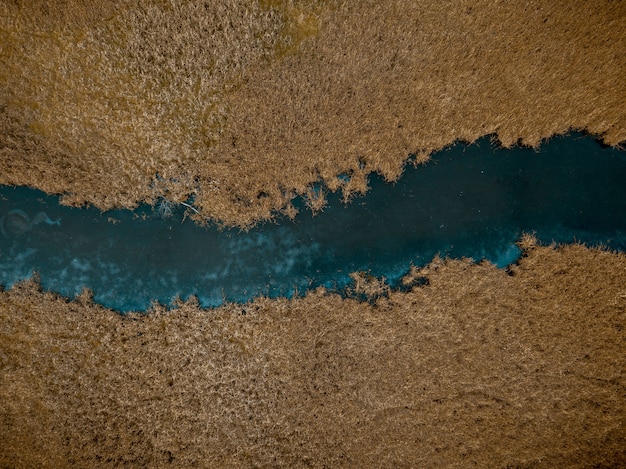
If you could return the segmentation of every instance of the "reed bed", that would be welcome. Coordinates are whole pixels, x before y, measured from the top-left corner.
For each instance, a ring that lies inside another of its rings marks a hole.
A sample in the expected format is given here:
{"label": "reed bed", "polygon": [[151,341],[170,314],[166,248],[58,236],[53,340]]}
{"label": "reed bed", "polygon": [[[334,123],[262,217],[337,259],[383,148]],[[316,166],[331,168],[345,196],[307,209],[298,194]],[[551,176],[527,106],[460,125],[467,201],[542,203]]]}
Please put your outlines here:
{"label": "reed bed", "polygon": [[[0,184],[25,184],[64,195],[65,204],[94,204],[100,208],[131,207],[164,197],[176,203],[194,198],[198,220],[247,227],[282,212],[293,212],[291,200],[321,181],[332,190],[343,190],[346,200],[367,190],[367,173],[378,172],[391,182],[399,177],[411,153],[422,163],[434,151],[458,140],[472,141],[486,134],[494,134],[506,147],[518,143],[536,146],[548,136],[574,128],[600,135],[610,146],[626,140],[626,78],[626,7],[623,2],[563,1],[516,2],[464,1],[317,2],[308,0],[177,2],[146,0],[107,2],[39,0],[37,9],[29,2],[0,2]],[[323,207],[323,201],[311,200],[313,211]]]}

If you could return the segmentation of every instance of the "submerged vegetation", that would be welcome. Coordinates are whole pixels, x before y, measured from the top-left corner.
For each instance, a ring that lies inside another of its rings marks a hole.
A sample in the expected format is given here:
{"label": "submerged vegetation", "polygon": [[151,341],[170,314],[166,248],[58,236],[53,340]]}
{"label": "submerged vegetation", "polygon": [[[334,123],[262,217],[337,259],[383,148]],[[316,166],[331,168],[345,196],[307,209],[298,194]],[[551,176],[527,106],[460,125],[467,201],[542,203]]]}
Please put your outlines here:
{"label": "submerged vegetation", "polygon": [[37,213],[32,219],[29,215],[19,209],[13,209],[0,218],[0,233],[6,238],[16,238],[28,232],[40,223],[45,223],[49,225],[60,225],[60,219],[55,220],[51,220],[46,213],[42,212]]}

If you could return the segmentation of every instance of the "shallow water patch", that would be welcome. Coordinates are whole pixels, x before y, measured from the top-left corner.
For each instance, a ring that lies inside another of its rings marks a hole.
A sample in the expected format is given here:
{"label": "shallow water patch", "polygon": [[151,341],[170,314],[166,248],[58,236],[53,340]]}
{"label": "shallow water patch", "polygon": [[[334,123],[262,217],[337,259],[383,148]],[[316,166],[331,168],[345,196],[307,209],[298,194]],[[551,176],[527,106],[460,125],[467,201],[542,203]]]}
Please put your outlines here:
{"label": "shallow water patch", "polygon": [[344,206],[338,193],[329,195],[326,210],[314,217],[297,201],[301,212],[294,220],[280,219],[275,223],[265,223],[247,232],[201,227],[184,218],[186,206],[173,207],[169,217],[146,205],[134,211],[123,210],[104,212],[60,206],[57,198],[23,187],[0,189],[0,218],[6,232],[0,238],[0,284],[7,287],[38,272],[43,287],[72,298],[86,287],[93,291],[95,301],[118,311],[146,310],[153,300],[168,304],[175,298],[195,294],[203,306],[210,307],[229,301],[244,302],[261,295],[290,297],[321,285],[340,292],[352,281],[350,274],[359,270],[375,277],[384,277],[395,287],[411,265],[425,265],[436,255],[486,259],[503,268],[521,255],[515,243],[524,232],[535,232],[540,242],[566,243],[576,241],[622,250],[626,249],[626,153],[603,146],[590,137],[573,134],[553,138],[536,151],[529,148],[499,149],[488,136],[471,145],[456,144],[435,154],[430,162],[415,169],[409,168],[396,184],[387,184],[378,176],[370,177],[370,192]]}

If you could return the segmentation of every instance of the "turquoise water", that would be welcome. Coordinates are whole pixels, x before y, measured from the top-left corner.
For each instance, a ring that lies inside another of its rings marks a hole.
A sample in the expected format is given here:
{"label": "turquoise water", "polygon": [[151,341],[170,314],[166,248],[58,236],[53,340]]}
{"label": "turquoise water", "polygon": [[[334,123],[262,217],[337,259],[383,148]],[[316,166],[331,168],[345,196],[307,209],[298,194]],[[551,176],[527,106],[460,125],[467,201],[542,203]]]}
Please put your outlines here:
{"label": "turquoise water", "polygon": [[528,148],[500,149],[486,137],[472,145],[456,144],[434,155],[428,165],[407,169],[397,184],[387,184],[379,176],[370,176],[370,192],[344,206],[339,194],[328,194],[329,203],[324,212],[314,217],[302,207],[295,220],[281,219],[246,232],[198,226],[184,217],[186,206],[177,207],[168,218],[147,205],[133,211],[121,210],[108,212],[59,206],[58,199],[28,188],[0,187],[0,215],[5,234],[0,235],[0,284],[7,287],[37,272],[43,287],[71,298],[87,286],[94,292],[94,301],[122,312],[147,309],[153,300],[169,305],[174,298],[196,295],[203,306],[212,307],[228,301],[245,302],[257,296],[290,296],[321,286],[345,293],[351,271],[365,271],[396,285],[411,265],[425,265],[436,255],[487,259],[501,267],[514,263],[521,253],[515,244],[523,232],[534,232],[543,243],[578,241],[624,251],[626,247],[626,153],[600,145],[593,139],[577,133],[553,138],[536,151]]}

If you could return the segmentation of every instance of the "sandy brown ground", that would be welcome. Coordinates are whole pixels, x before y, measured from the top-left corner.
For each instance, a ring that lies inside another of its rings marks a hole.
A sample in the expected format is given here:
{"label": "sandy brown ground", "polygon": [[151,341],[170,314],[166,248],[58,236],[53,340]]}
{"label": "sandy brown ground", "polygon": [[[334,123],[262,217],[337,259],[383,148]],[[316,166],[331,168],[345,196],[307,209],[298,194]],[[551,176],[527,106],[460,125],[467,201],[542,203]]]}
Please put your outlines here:
{"label": "sandy brown ground", "polygon": [[317,292],[296,300],[264,300],[205,312],[188,303],[176,310],[124,317],[100,307],[39,292],[32,283],[0,294],[0,467],[579,467],[614,468],[626,465],[626,434],[624,429],[626,349],[626,256],[571,246],[561,250],[533,247],[509,275],[493,266],[439,261],[422,272],[431,282],[408,293],[394,293],[372,305]]}
{"label": "sandy brown ground", "polygon": [[[296,194],[306,194],[312,182],[323,180],[334,191],[342,187],[347,193],[366,190],[365,174],[375,171],[396,179],[410,153],[417,152],[419,161],[433,151],[462,138],[469,141],[494,132],[506,146],[521,141],[535,146],[541,139],[573,127],[601,135],[611,145],[626,139],[626,3],[621,1],[479,1],[400,0],[351,2],[299,0],[172,2],[161,0],[130,0],[114,2],[39,0],[27,1],[0,1],[0,184],[28,184],[52,193],[67,193],[66,203],[92,203],[102,208],[132,207],[141,201],[153,202],[163,197],[178,203],[193,195],[200,218],[247,226],[280,210],[294,212],[289,202]],[[349,184],[336,178],[340,172],[353,175]],[[318,209],[324,201],[312,196],[311,206]]]}
{"label": "sandy brown ground", "polygon": [[[561,250],[531,247],[512,275],[491,266],[438,261],[425,271],[430,284],[369,304],[318,293],[296,300],[264,300],[202,312],[190,303],[175,310],[123,317],[83,300],[70,301],[42,292],[30,283],[0,294],[0,467],[625,467],[626,256],[571,246]],[[354,2],[293,0],[177,2],[157,1],[0,0],[0,183],[29,185],[66,196],[66,203],[132,207],[141,201],[183,201],[194,195],[199,218],[248,227],[279,209],[293,214],[289,201],[316,180],[348,193],[366,190],[366,174],[375,170],[394,180],[411,151],[421,159],[450,142],[496,133],[506,146],[520,141],[530,144],[570,128],[586,129],[613,145],[626,139],[626,1],[418,1]],[[311,197],[311,208],[321,207],[325,201]],[[336,178],[341,172],[352,176],[347,184]]]}

